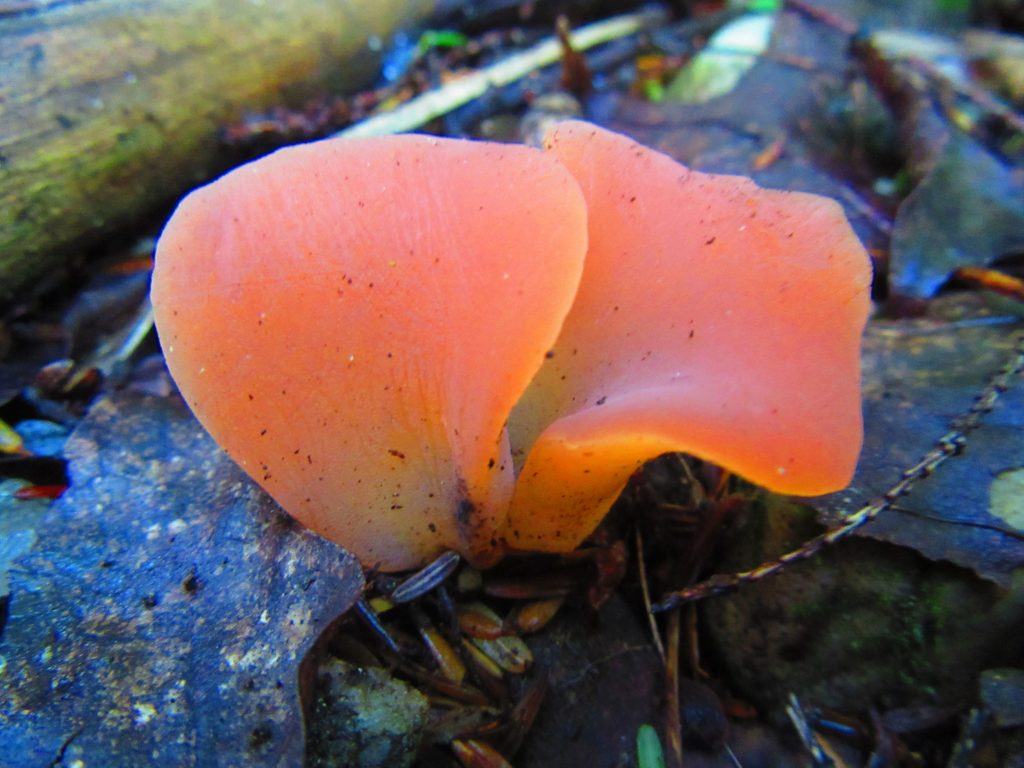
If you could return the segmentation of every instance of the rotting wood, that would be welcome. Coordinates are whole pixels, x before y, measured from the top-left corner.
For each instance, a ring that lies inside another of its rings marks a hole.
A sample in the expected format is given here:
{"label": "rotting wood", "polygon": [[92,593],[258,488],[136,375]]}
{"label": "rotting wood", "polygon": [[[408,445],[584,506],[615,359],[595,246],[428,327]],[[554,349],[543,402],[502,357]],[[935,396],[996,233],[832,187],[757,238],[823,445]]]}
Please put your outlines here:
{"label": "rotting wood", "polygon": [[220,127],[246,110],[297,102],[322,89],[345,90],[363,84],[374,70],[368,43],[428,19],[438,0],[297,0],[287,3],[260,3],[247,0],[85,0],[69,4],[41,5],[38,11],[0,16],[0,316],[6,314],[14,301],[51,283],[64,273],[64,265],[104,238],[163,206],[223,168],[224,154],[217,140]]}

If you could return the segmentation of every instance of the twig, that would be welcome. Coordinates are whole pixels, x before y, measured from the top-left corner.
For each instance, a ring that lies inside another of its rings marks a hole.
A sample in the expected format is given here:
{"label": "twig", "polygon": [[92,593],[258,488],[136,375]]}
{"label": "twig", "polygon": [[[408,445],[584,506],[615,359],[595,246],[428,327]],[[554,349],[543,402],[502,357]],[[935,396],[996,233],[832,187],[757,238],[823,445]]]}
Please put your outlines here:
{"label": "twig", "polygon": [[776,573],[788,565],[814,556],[824,548],[849,535],[892,506],[900,498],[908,494],[915,483],[927,477],[948,459],[960,453],[966,445],[968,434],[979,426],[982,417],[992,410],[1000,395],[1008,389],[1015,377],[1024,372],[1024,335],[1015,344],[1011,358],[993,377],[968,409],[951,423],[950,428],[917,463],[903,472],[900,479],[881,496],[847,517],[843,525],[812,539],[801,547],[753,569],[732,574],[716,574],[700,584],[669,594],[651,608],[657,612],[670,610],[686,603],[732,592],[742,585],[760,580]]}
{"label": "twig", "polygon": [[969,712],[964,722],[960,733],[947,764],[947,768],[968,768],[974,764],[973,759],[977,750],[980,738],[989,720],[988,714],[984,709],[972,708]]}
{"label": "twig", "polygon": [[653,643],[664,665],[666,664],[666,655],[655,617],[651,610],[650,590],[647,578],[642,537],[639,528],[635,528],[636,558],[643,602],[648,621]]}
{"label": "twig", "polygon": [[801,14],[841,33],[848,36],[854,36],[858,30],[856,23],[837,13],[832,12],[804,0],[785,0],[784,8]]}
{"label": "twig", "polygon": [[799,736],[801,741],[810,754],[815,768],[834,768],[835,763],[823,748],[818,738],[808,723],[796,696],[792,692],[789,696],[789,702],[786,707],[786,712]]}
{"label": "twig", "polygon": [[[459,78],[435,90],[423,94],[388,112],[368,118],[336,134],[335,137],[361,137],[387,135],[415,129],[482,96],[491,90],[505,86],[537,70],[557,62],[562,54],[562,47],[556,35],[545,39],[531,48],[508,57],[486,68]],[[572,46],[575,51],[582,51],[598,45],[622,38],[662,23],[666,17],[661,10],[648,10],[619,16],[582,27],[570,36]]]}
{"label": "twig", "polygon": [[1024,117],[1018,114],[1009,106],[985,91],[967,82],[960,82],[950,77],[931,61],[915,57],[909,57],[903,60],[912,68],[923,74],[939,90],[946,88],[962,98],[972,102],[997,121],[1008,131],[1020,134],[1024,133]]}
{"label": "twig", "polygon": [[124,363],[134,355],[153,327],[153,309],[147,296],[140,306],[127,327],[126,334],[123,339],[116,347],[108,353],[104,346],[96,354],[98,359],[97,366],[104,374],[109,376],[114,370],[116,366]]}
{"label": "twig", "polygon": [[1024,301],[1024,280],[998,270],[986,268],[969,266],[959,268],[955,274],[956,278],[973,286],[983,288],[1019,301]]}
{"label": "twig", "polygon": [[142,343],[149,335],[153,327],[153,311],[148,297],[143,299],[130,319],[105,340],[82,361],[76,364],[73,371],[61,387],[64,392],[70,392],[87,377],[98,371],[108,380],[116,383],[124,378],[128,373],[127,362],[137,351]]}
{"label": "twig", "polygon": [[665,733],[669,763],[672,768],[682,768],[683,764],[681,707],[679,693],[679,664],[681,629],[681,615],[679,610],[674,610],[669,613],[666,623],[666,663],[665,668],[666,690],[665,715]]}

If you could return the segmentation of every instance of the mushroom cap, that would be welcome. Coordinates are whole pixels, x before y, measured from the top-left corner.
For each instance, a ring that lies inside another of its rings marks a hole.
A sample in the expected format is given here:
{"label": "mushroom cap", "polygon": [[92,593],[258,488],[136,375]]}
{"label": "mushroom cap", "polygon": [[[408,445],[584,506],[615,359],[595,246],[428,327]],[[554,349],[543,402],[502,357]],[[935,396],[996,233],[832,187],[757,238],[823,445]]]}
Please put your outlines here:
{"label": "mushroom cap", "polygon": [[554,155],[529,148],[412,136],[324,141],[288,148],[235,170],[185,198],[159,238],[152,290],[156,322],[170,371],[193,412],[223,448],[296,519],[358,555],[365,565],[394,570],[417,566],[446,549],[457,549],[481,564],[500,556],[501,532],[512,493],[513,469],[503,423],[553,343],[578,286],[586,244],[586,210],[578,185]]}
{"label": "mushroom cap", "polygon": [[685,452],[709,460],[771,490],[812,496],[845,487],[852,475],[862,440],[859,367],[861,335],[868,313],[871,263],[837,203],[815,195],[761,189],[749,179],[695,172],[627,138],[586,123],[566,121],[550,132],[545,145],[579,180],[588,208],[589,244],[581,286],[555,346],[509,421],[513,452],[523,464],[515,490],[507,535],[512,548],[567,552],[594,530],[635,470],[645,461],[665,452]]}

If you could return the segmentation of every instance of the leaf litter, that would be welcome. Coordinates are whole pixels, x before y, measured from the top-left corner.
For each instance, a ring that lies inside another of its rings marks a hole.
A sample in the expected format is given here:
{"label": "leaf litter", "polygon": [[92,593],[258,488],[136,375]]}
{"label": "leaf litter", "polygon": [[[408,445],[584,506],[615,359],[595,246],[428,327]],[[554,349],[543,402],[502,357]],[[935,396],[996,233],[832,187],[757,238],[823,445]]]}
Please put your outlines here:
{"label": "leaf litter", "polygon": [[[253,764],[301,763],[302,706],[309,704],[315,641],[357,599],[362,583],[357,566],[344,553],[295,527],[241,477],[174,400],[126,394],[98,400],[66,448],[75,486],[49,510],[20,503],[24,524],[9,540],[23,543],[8,559],[2,650],[6,674],[21,681],[0,698],[0,723],[23,760],[115,755],[119,761],[160,751],[168,765],[214,745]],[[922,162],[913,194],[900,202],[879,193],[850,161],[866,153],[868,165],[892,163],[855,132],[853,153],[821,146],[840,93],[862,81],[845,52],[845,31],[824,26],[820,17],[792,11],[780,15],[771,48],[731,92],[700,106],[653,104],[601,89],[585,103],[590,117],[703,170],[752,174],[764,186],[807,190],[838,198],[877,260],[881,279],[891,270],[895,294],[929,297],[962,265],[990,264],[1010,248],[1017,214],[1000,206],[1019,191],[1005,164],[975,137],[960,136],[930,99],[931,112],[897,113],[887,130],[916,136]],[[828,526],[892,486],[893,474],[913,466],[1013,352],[1015,328],[967,301],[945,316],[877,321],[867,335],[865,358],[866,449],[852,489],[814,504]],[[861,533],[963,567],[991,585],[1006,587],[1022,556],[1017,493],[1024,461],[1020,448],[1021,388],[1011,386],[960,453]],[[587,650],[592,633],[563,638],[559,625],[586,626],[573,610],[530,645],[555,678],[547,702],[555,717],[541,716],[521,760],[541,766],[554,754],[577,758],[581,732],[593,747],[588,761],[597,767],[630,758],[629,742],[645,719],[657,723],[657,681],[647,679],[651,663],[622,665],[642,642],[644,619],[619,610],[615,593],[596,636],[605,646]],[[949,204],[962,205],[985,224],[976,239],[964,238],[961,218],[948,215]],[[945,190],[943,179],[955,181],[953,203],[923,204]],[[608,706],[566,719],[582,699]],[[573,687],[604,674],[597,688]],[[640,680],[635,696],[615,697]],[[551,658],[540,646],[556,637]],[[631,712],[625,741],[621,712]],[[892,232],[892,262],[886,257]]]}

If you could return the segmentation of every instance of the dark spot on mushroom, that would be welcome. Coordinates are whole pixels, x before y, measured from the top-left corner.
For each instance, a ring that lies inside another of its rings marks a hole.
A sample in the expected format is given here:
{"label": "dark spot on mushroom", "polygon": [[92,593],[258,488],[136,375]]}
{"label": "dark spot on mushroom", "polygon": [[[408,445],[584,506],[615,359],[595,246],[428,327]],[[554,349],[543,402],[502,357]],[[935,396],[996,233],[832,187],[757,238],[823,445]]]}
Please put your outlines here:
{"label": "dark spot on mushroom", "polygon": [[470,527],[475,510],[475,504],[467,498],[462,498],[458,503],[456,514],[456,520],[460,528],[467,529]]}

